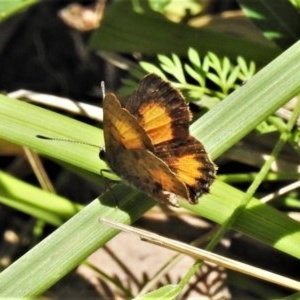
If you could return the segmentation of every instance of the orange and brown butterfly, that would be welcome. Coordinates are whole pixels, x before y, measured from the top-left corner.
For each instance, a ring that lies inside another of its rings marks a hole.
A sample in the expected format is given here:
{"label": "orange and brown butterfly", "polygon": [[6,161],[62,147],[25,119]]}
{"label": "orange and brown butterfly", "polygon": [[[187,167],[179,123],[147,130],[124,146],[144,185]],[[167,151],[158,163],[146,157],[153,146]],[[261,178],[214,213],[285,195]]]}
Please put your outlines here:
{"label": "orange and brown butterfly", "polygon": [[120,101],[113,92],[105,95],[103,102],[104,120],[103,125],[105,145],[105,150],[100,150],[100,156],[114,172],[131,185],[161,202],[175,206],[179,205],[178,198],[183,198],[192,204],[196,204],[201,195],[208,192],[209,188],[215,177],[216,167],[207,154],[202,144],[189,134],[189,123],[191,119],[191,113],[181,93],[159,77],[153,74],[149,74],[140,81],[136,91],[126,99]]}

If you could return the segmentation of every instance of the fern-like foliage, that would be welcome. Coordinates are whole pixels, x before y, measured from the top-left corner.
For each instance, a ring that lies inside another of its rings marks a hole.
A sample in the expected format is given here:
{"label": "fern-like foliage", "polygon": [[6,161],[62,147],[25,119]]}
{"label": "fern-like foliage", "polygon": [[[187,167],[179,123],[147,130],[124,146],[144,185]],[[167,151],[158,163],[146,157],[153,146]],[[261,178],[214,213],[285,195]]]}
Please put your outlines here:
{"label": "fern-like foliage", "polygon": [[[171,82],[176,87],[183,92],[186,97],[187,101],[194,102],[205,110],[210,109],[225,98],[233,91],[248,81],[254,75],[256,67],[254,62],[247,62],[241,56],[237,57],[236,62],[232,63],[227,57],[220,58],[216,54],[209,52],[202,59],[196,49],[189,48],[186,59],[181,59],[176,53],[169,56],[158,54],[158,64],[151,63],[144,61],[140,62],[140,69],[132,70],[131,76],[138,79],[147,73],[154,73]],[[286,125],[280,117],[273,115],[256,127],[257,132],[263,134],[281,130]],[[136,79],[127,79],[123,81],[125,85],[119,92],[124,95],[129,94],[133,91],[136,86]]]}
{"label": "fern-like foliage", "polygon": [[199,105],[207,108],[211,108],[215,104],[220,101],[242,84],[254,75],[256,68],[254,62],[247,63],[242,57],[238,57],[235,64],[231,63],[228,57],[220,58],[215,54],[210,52],[202,58],[195,49],[190,48],[185,63],[175,54],[171,54],[171,58],[165,55],[158,55],[158,66],[144,61],[140,62],[141,68],[148,73],[154,73],[170,81],[186,95],[188,101],[199,101]]}
{"label": "fern-like foliage", "polygon": [[[144,61],[140,62],[140,68],[131,71],[131,79],[127,79],[123,81],[124,87],[119,91],[121,95],[128,95],[133,91],[137,84],[137,80],[147,73],[154,73],[166,80],[170,81],[176,87],[182,91],[186,97],[187,101],[194,102],[205,110],[210,109],[236,89],[248,81],[255,73],[256,67],[253,61],[248,62],[242,57],[237,57],[236,62],[232,63],[227,57],[220,58],[216,54],[209,52],[204,57],[200,57],[199,53],[195,49],[189,48],[186,59],[181,59],[178,55],[174,54],[168,56],[159,54],[157,57],[158,61],[157,64]],[[281,131],[285,124],[280,117],[273,115],[256,127],[256,130],[261,134],[269,133],[275,131]]]}

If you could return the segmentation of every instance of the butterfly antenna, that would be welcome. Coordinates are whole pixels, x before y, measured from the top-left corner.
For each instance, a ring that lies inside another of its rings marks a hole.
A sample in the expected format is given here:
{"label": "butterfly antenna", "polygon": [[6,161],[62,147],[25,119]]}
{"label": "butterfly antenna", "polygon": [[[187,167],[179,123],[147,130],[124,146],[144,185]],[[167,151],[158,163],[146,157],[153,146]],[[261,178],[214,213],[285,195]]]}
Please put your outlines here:
{"label": "butterfly antenna", "polygon": [[101,148],[100,146],[92,144],[82,141],[68,139],[58,138],[54,138],[41,135],[36,135],[37,138],[42,139],[53,141],[66,142],[82,144],[94,147]]}
{"label": "butterfly antenna", "polygon": [[102,95],[102,99],[106,98],[105,97],[105,82],[103,81],[101,81],[101,87]]}

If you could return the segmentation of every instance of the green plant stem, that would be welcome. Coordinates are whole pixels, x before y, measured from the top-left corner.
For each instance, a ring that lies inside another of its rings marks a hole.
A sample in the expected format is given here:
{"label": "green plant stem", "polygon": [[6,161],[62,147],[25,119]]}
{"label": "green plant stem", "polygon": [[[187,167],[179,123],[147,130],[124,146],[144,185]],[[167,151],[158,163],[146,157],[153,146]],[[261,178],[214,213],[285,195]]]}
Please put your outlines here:
{"label": "green plant stem", "polygon": [[[258,176],[258,172],[253,172],[251,173],[246,173],[228,174],[224,174],[218,175],[218,180],[228,183],[236,183],[251,182]],[[271,172],[266,175],[266,176],[264,180],[267,181],[282,181],[286,180],[287,181],[292,180],[296,180],[300,177],[298,172],[279,172],[277,173]]]}

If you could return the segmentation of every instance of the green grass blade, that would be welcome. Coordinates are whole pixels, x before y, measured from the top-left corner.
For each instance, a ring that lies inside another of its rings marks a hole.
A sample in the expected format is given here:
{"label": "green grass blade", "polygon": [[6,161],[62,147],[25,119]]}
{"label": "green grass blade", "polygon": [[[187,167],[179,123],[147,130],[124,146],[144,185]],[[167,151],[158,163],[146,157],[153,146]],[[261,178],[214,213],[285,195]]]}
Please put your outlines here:
{"label": "green grass blade", "polygon": [[[136,219],[154,204],[152,201],[148,201],[148,206],[141,210],[138,202],[131,200],[137,192],[128,188],[124,190],[124,187],[119,186],[113,190],[114,196],[109,193],[89,204],[87,208],[82,210],[52,234],[23,256],[6,270],[0,274],[0,298],[18,298],[18,299],[38,296],[65,275],[97,249],[103,245],[117,233],[117,231],[99,222],[99,217],[104,217],[117,220],[124,223],[129,223]],[[113,196],[123,200],[119,202],[123,210],[116,209]]]}
{"label": "green grass blade", "polygon": [[8,19],[15,14],[24,10],[37,3],[38,3],[38,0],[21,0],[7,1],[4,0],[0,1],[0,23]]}
{"label": "green grass blade", "polygon": [[78,212],[82,207],[81,205],[73,203],[65,198],[58,196],[26,183],[7,174],[0,171],[0,203],[4,204],[17,210],[21,211],[55,226],[60,226],[68,219]]}
{"label": "green grass blade", "polygon": [[300,84],[299,79],[300,73],[299,69],[300,65],[300,42],[297,42],[271,63],[256,74],[253,78],[248,81],[241,87],[231,94],[214,109],[205,114],[199,121],[192,124],[191,129],[194,135],[200,138],[213,158],[219,156],[226,151],[239,140],[246,135],[267,117],[295,96],[299,94],[300,90]]}
{"label": "green grass blade", "polygon": [[[99,174],[99,170],[107,167],[99,158],[99,148],[104,145],[102,131],[96,127],[90,126],[59,114],[54,114],[50,111],[41,108],[18,100],[10,99],[5,96],[0,95],[0,113],[1,117],[0,128],[0,137],[7,140],[20,145],[26,146],[45,155],[75,166],[79,168]],[[37,138],[36,135],[42,135],[50,137],[82,141],[88,143],[96,145],[95,147],[73,143],[67,143],[55,141],[50,141]]]}

